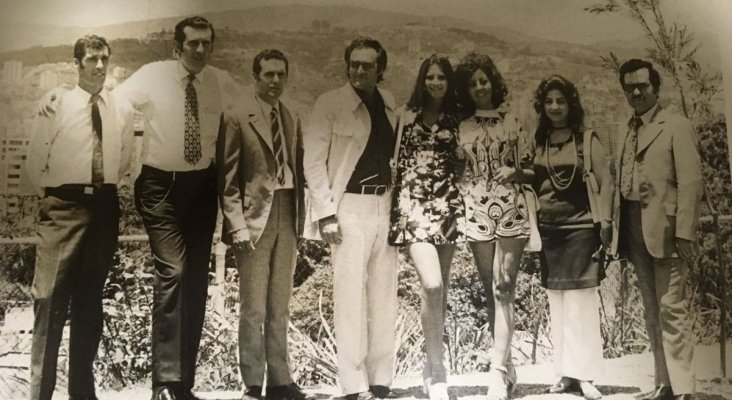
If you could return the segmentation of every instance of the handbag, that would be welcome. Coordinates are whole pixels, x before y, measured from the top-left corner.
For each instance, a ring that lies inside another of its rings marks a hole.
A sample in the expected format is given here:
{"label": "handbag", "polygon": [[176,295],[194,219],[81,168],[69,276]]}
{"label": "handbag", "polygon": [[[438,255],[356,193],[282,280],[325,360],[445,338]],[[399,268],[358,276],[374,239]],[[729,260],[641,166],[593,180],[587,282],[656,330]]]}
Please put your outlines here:
{"label": "handbag", "polygon": [[591,145],[593,136],[597,137],[596,133],[592,130],[585,130],[583,134],[583,179],[586,185],[589,203],[589,206],[593,221],[593,223],[599,223],[601,219],[600,214],[600,189],[594,173],[592,169],[591,154]]}
{"label": "handbag", "polygon": [[524,195],[527,206],[530,228],[530,233],[528,241],[524,249],[529,252],[540,252],[542,249],[542,245],[541,236],[538,227],[537,213],[540,207],[539,205],[538,196],[530,185],[522,185],[522,191]]}

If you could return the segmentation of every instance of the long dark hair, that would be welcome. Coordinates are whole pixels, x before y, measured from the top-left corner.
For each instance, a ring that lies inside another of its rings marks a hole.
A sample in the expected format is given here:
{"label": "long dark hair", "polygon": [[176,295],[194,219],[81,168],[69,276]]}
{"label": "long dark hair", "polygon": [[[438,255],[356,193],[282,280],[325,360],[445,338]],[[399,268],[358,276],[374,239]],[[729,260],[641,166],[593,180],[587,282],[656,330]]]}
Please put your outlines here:
{"label": "long dark hair", "polygon": [[471,52],[462,58],[456,69],[456,89],[459,104],[466,117],[474,114],[476,107],[474,102],[469,94],[469,83],[472,76],[477,70],[482,70],[488,78],[491,84],[491,88],[492,92],[491,97],[493,107],[497,109],[503,104],[508,93],[508,91],[503,78],[492,59],[488,55]]}
{"label": "long dark hair", "polygon": [[574,136],[580,135],[584,130],[584,110],[581,104],[578,91],[572,82],[560,75],[554,74],[542,80],[537,88],[535,92],[533,105],[539,119],[535,134],[535,138],[537,147],[543,147],[552,125],[551,121],[546,114],[544,103],[546,97],[551,90],[558,90],[564,95],[568,103],[568,109],[567,122]]}
{"label": "long dark hair", "polygon": [[447,90],[445,96],[442,101],[441,111],[455,113],[457,106],[457,102],[455,90],[455,81],[453,69],[447,57],[436,54],[432,54],[431,56],[424,60],[420,67],[411,96],[407,104],[407,108],[413,111],[417,111],[423,108],[429,97],[426,87],[425,81],[428,70],[433,65],[437,65],[445,76],[447,84]]}

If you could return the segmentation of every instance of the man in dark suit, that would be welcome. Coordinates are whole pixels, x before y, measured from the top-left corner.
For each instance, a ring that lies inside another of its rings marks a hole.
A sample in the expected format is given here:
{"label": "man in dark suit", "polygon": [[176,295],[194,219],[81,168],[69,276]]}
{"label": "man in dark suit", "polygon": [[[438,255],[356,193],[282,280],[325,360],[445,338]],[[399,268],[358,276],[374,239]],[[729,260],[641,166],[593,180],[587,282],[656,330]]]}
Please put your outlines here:
{"label": "man in dark suit", "polygon": [[224,217],[224,241],[233,247],[239,271],[240,285],[240,312],[239,335],[240,370],[246,389],[242,398],[246,400],[261,399],[265,370],[267,375],[266,398],[281,400],[302,400],[307,397],[293,382],[288,365],[287,332],[289,317],[288,309],[297,254],[297,239],[301,232],[304,203],[301,132],[299,120],[280,99],[287,83],[288,71],[288,60],[280,50],[269,49],[261,52],[253,59],[253,71],[256,92],[241,105],[225,111],[217,145],[217,153],[219,198]]}
{"label": "man in dark suit", "polygon": [[690,262],[696,258],[697,225],[702,191],[701,167],[694,131],[690,121],[669,111],[658,104],[660,76],[651,63],[633,58],[620,67],[620,82],[634,114],[629,120],[627,127],[619,132],[618,142],[620,149],[616,178],[615,217],[619,219],[619,254],[634,264],[645,309],[645,322],[654,359],[656,389],[640,398],[656,400],[692,397],[695,390],[695,380],[693,368],[693,352],[694,344],[685,294]]}

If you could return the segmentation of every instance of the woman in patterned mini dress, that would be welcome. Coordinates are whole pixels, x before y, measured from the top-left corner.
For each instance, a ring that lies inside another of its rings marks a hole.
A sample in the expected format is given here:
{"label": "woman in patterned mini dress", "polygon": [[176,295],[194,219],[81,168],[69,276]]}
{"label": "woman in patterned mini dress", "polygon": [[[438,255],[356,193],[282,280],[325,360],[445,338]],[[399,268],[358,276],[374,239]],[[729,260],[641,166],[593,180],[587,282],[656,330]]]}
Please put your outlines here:
{"label": "woman in patterned mini dress", "polygon": [[422,62],[412,94],[398,125],[398,155],[396,163],[396,190],[392,210],[389,237],[390,244],[407,246],[407,250],[421,281],[422,291],[421,321],[426,343],[426,360],[424,369],[425,389],[431,400],[448,400],[445,370],[443,360],[443,338],[448,276],[456,242],[464,241],[464,205],[461,194],[456,185],[459,177],[459,169],[457,133],[459,122],[457,115],[453,81],[453,70],[447,58],[433,55]]}
{"label": "woman in patterned mini dress", "polygon": [[471,53],[461,60],[456,72],[459,101],[469,117],[462,121],[459,128],[460,144],[467,160],[467,166],[460,186],[466,205],[467,239],[473,253],[489,304],[488,314],[490,319],[494,343],[491,353],[488,400],[506,400],[517,378],[511,360],[510,346],[514,330],[514,302],[516,278],[523,250],[530,233],[530,226],[526,200],[521,188],[533,179],[531,141],[521,127],[516,118],[499,110],[508,93],[502,77],[491,59],[485,55]]}

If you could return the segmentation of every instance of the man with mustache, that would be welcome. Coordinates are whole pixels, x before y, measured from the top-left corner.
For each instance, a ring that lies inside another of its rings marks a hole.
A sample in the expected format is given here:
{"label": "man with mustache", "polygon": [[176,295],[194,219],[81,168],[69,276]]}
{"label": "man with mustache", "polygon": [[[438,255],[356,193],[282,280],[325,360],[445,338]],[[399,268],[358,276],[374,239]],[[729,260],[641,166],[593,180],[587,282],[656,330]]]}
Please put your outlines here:
{"label": "man with mustache", "polygon": [[31,182],[42,197],[39,207],[37,256],[32,291],[34,299],[34,323],[31,359],[30,400],[51,400],[55,388],[57,360],[65,322],[70,313],[70,331],[68,361],[68,391],[70,400],[95,400],[93,365],[102,333],[103,320],[102,297],[103,287],[117,247],[120,214],[117,186],[128,171],[132,146],[134,111],[129,103],[107,91],[104,86],[111,50],[105,39],[94,34],[78,39],[74,46],[74,62],[78,72],[77,87],[60,95],[56,112],[48,116],[39,115],[36,120],[26,163],[26,171]]}
{"label": "man with mustache", "polygon": [[619,220],[618,248],[621,256],[627,259],[634,265],[644,306],[645,322],[654,359],[656,389],[639,398],[653,400],[690,399],[695,391],[695,376],[693,368],[693,355],[694,343],[689,313],[685,298],[690,263],[697,257],[697,228],[702,190],[701,165],[694,131],[690,120],[673,114],[658,103],[661,80],[659,74],[650,62],[632,58],[620,67],[620,81],[627,100],[634,112],[626,128],[619,131],[618,142],[620,149],[616,179],[615,210],[614,217]]}
{"label": "man with mustache", "polygon": [[341,387],[348,400],[355,400],[361,392],[369,390],[379,398],[388,397],[393,376],[395,327],[397,302],[397,249],[387,243],[391,198],[391,175],[390,162],[395,146],[395,111],[393,95],[377,87],[386,68],[387,54],[378,41],[368,37],[358,37],[346,49],[344,57],[349,83],[322,95],[316,100],[304,138],[304,171],[308,185],[310,200],[305,226],[305,238],[324,240],[330,244],[334,278],[334,318],[338,355],[338,371]]}
{"label": "man with mustache", "polygon": [[308,398],[293,381],[288,364],[287,332],[289,319],[289,303],[297,254],[297,243],[304,218],[304,178],[302,174],[302,138],[300,120],[280,99],[287,83],[289,65],[286,57],[280,50],[268,49],[260,52],[253,60],[254,94],[244,98],[242,104],[224,112],[217,147],[217,154],[219,198],[224,217],[223,240],[233,248],[238,266],[240,291],[239,351],[240,372],[246,388],[242,400],[257,400],[261,398],[266,369],[266,398],[272,400],[303,400]]}

